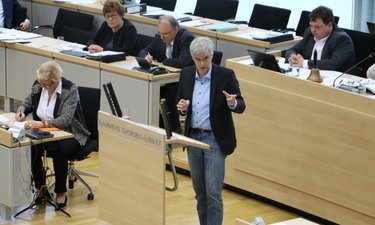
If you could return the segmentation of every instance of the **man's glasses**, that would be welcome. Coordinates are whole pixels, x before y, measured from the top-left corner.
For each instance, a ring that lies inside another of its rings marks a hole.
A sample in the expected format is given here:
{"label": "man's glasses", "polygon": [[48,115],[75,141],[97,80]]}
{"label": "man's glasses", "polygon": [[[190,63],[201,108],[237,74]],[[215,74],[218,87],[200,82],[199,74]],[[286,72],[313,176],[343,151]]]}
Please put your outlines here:
{"label": "man's glasses", "polygon": [[157,34],[159,34],[161,36],[166,37],[172,34],[173,30],[172,28],[172,30],[166,33],[162,33],[158,31]]}

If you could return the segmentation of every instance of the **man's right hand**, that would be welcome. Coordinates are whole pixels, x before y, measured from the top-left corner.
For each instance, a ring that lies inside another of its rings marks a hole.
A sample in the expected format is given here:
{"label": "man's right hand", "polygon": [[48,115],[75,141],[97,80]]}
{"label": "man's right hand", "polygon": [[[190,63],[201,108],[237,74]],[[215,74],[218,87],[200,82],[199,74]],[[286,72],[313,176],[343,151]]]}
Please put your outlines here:
{"label": "man's right hand", "polygon": [[296,67],[303,68],[304,57],[303,59],[302,55],[298,54],[291,54],[291,55],[288,59],[289,64],[293,67]]}
{"label": "man's right hand", "polygon": [[186,112],[188,109],[190,102],[189,100],[181,99],[180,100],[177,105],[177,110],[179,110],[181,112]]}
{"label": "man's right hand", "polygon": [[17,122],[21,122],[25,120],[25,114],[23,112],[19,112],[15,114],[15,119]]}
{"label": "man's right hand", "polygon": [[153,60],[153,57],[149,54],[148,53],[145,57],[145,58],[149,64],[152,64]]}

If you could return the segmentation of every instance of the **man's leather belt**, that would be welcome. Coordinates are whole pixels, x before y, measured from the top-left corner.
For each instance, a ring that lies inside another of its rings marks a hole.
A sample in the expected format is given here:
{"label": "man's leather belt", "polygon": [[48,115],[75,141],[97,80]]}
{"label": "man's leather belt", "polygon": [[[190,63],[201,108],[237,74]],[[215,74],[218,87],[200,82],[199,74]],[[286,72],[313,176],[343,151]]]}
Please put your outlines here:
{"label": "man's leather belt", "polygon": [[206,133],[211,134],[212,132],[212,130],[208,130],[197,128],[191,128],[191,131],[197,133]]}

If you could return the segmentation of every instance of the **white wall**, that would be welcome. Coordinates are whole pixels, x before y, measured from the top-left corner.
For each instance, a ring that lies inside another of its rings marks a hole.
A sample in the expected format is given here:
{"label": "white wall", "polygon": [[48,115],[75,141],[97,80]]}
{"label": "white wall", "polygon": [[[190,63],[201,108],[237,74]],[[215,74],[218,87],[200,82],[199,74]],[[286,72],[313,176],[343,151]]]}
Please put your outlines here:
{"label": "white wall", "polygon": [[[332,9],[335,16],[340,16],[339,25],[340,27],[349,28],[353,28],[353,16],[354,0],[289,0],[239,0],[239,4],[236,19],[241,20],[248,21],[250,17],[254,4],[256,3],[284,8],[291,9],[292,11],[289,21],[288,27],[292,28],[296,27],[302,10],[306,10],[310,11],[318,6],[323,5],[328,7]],[[178,12],[194,12],[196,0],[177,0],[175,11]]]}

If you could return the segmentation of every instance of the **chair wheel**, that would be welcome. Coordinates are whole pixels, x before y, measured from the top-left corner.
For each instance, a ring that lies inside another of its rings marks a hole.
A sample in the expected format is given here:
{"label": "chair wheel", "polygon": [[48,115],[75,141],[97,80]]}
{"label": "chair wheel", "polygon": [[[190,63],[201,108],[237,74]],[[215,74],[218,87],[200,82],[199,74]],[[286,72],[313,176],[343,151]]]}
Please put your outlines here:
{"label": "chair wheel", "polygon": [[94,194],[90,193],[87,195],[87,199],[90,200],[94,200]]}
{"label": "chair wheel", "polygon": [[69,180],[69,189],[73,189],[74,187],[74,180]]}

